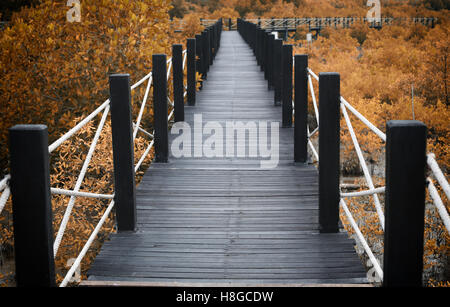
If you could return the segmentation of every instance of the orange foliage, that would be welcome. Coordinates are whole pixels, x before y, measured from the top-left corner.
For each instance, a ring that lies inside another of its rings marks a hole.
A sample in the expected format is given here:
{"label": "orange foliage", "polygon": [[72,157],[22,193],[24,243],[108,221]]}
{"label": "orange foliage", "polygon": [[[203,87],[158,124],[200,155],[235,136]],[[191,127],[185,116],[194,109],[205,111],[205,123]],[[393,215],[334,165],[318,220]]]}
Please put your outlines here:
{"label": "orange foliage", "polygon": [[[170,7],[168,0],[146,0],[136,1],[120,0],[112,2],[107,0],[86,0],[82,2],[81,21],[71,23],[66,20],[67,7],[64,2],[45,0],[37,8],[25,8],[20,12],[13,15],[10,26],[0,33],[0,45],[2,49],[0,56],[0,107],[2,111],[0,115],[0,144],[7,144],[7,129],[15,124],[35,123],[48,124],[51,142],[68,128],[74,118],[90,112],[108,96],[108,73],[130,73],[133,82],[144,76],[151,69],[151,57],[153,53],[170,53],[169,23],[167,11]],[[0,171],[6,169],[6,151],[2,148],[0,155]]]}

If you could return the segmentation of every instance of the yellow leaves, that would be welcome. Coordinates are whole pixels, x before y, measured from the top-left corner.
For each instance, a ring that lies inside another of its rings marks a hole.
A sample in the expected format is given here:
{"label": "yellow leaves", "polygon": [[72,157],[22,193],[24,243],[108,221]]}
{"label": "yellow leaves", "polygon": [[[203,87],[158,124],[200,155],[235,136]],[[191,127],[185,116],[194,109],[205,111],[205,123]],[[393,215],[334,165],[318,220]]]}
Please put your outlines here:
{"label": "yellow leaves", "polygon": [[[7,144],[7,129],[17,123],[40,123],[49,125],[50,140],[54,140],[74,126],[79,120],[74,117],[91,113],[108,95],[108,72],[127,72],[135,81],[151,70],[151,54],[164,52],[170,56],[170,45],[176,41],[169,36],[168,0],[149,1],[145,0],[119,0],[115,1],[83,0],[83,17],[81,23],[72,24],[62,20],[61,9],[65,9],[64,2],[45,1],[36,9],[28,9],[18,13],[10,28],[4,29],[0,34],[0,70],[3,74],[0,80],[0,104],[2,108],[0,115],[0,144]],[[106,202],[81,198],[76,202],[74,213],[69,222],[69,227],[56,260],[58,280],[65,274],[67,260],[77,255],[89,236],[106,207]],[[51,178],[52,186],[69,189],[73,188],[98,123],[96,119],[71,139],[64,143],[51,159]],[[83,190],[107,194],[113,191],[113,180],[110,127],[107,121],[88,170],[88,174],[83,184]],[[95,246],[90,250],[82,264],[84,274],[102,243],[114,226],[114,217],[110,216],[100,234],[101,241],[95,241]],[[59,227],[68,199],[64,196],[52,196],[55,228]],[[4,246],[12,245],[12,226],[4,220],[6,212],[11,212],[9,203],[0,218],[0,223],[7,226],[1,228],[0,243]],[[148,140],[138,136],[136,140],[136,162],[148,145]],[[0,147],[0,170],[7,169],[6,146]],[[143,124],[150,128],[153,115],[150,99]],[[153,152],[144,160],[144,167],[151,162]],[[158,25],[152,23],[157,19]]]}
{"label": "yellow leaves", "polygon": [[128,43],[132,46],[134,46],[136,43],[136,39],[132,37],[129,37],[128,39]]}
{"label": "yellow leaves", "polygon": [[144,12],[148,10],[148,6],[145,2],[141,2],[139,3],[140,5],[140,9],[143,13]]}

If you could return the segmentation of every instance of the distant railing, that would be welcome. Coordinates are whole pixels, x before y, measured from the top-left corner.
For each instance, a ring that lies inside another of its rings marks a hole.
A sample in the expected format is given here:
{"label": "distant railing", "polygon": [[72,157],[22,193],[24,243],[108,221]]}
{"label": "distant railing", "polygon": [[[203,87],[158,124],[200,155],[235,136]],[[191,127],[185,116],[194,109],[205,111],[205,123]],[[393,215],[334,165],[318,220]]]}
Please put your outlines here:
{"label": "distant railing", "polygon": [[253,23],[264,29],[277,30],[281,30],[285,29],[294,30],[299,27],[303,26],[307,26],[311,29],[320,29],[326,27],[339,27],[348,28],[354,24],[359,23],[363,23],[368,24],[372,27],[381,27],[384,25],[423,24],[421,25],[434,27],[439,19],[432,17],[415,17],[411,18],[401,17],[382,17],[375,20],[364,17],[302,17],[300,18],[268,18],[246,19],[246,21]]}
{"label": "distant railing", "polygon": [[[113,208],[116,207],[117,231],[132,231],[136,230],[135,175],[155,146],[155,162],[167,162],[168,148],[168,122],[172,120],[176,121],[184,121],[184,102],[186,96],[188,105],[195,105],[196,77],[196,70],[203,69],[206,73],[220,45],[221,21],[216,20],[214,24],[206,28],[198,38],[187,39],[186,49],[182,51],[182,45],[172,45],[172,57],[167,60],[164,54],[153,54],[153,70],[130,87],[128,74],[110,75],[110,98],[53,143],[48,146],[47,127],[40,125],[19,125],[10,129],[11,175],[6,175],[0,182],[0,214],[12,193],[14,220],[16,275],[16,281],[19,286],[30,285],[55,286],[54,258],[57,254],[76,200],[80,197],[84,197],[110,200],[108,206],[61,283],[60,287],[66,286],[79,266]],[[100,113],[101,118],[75,183],[73,190],[50,187],[48,157],[55,150],[96,118]],[[114,194],[104,194],[82,191],[81,188],[101,134],[110,114],[114,162]],[[50,193],[71,196],[54,241],[52,236]],[[132,122],[131,94],[137,87],[146,84],[144,97],[140,105],[137,118]],[[153,125],[154,129],[151,133],[142,127],[144,112],[148,104],[151,87],[153,90]],[[135,165],[134,160],[134,143],[139,132],[151,141]],[[173,101],[168,93],[168,83],[171,80],[173,90]],[[30,251],[33,251],[35,262],[29,262]],[[187,75],[185,86],[183,74]],[[42,179],[36,184],[36,179]],[[51,247],[47,242],[53,242]]]}
{"label": "distant railing", "polygon": [[[450,199],[450,186],[431,153],[425,156],[426,140],[426,125],[416,121],[391,121],[387,123],[387,135],[356,110],[349,102],[340,95],[340,78],[338,73],[322,73],[317,75],[308,67],[308,55],[292,55],[292,45],[283,45],[282,40],[255,24],[242,20],[238,20],[238,30],[254,51],[258,63],[264,72],[269,88],[274,90],[274,104],[282,106],[282,127],[291,127],[294,120],[294,161],[302,163],[308,163],[308,146],[314,158],[319,164],[319,222],[322,232],[338,232],[339,209],[340,205],[374,267],[375,271],[385,286],[398,285],[422,285],[422,268],[425,192],[425,166],[428,165],[435,179],[439,183],[447,198]],[[381,230],[384,230],[384,270],[378,262],[347,205],[345,199],[372,195]],[[386,187],[376,187],[370,173],[349,116],[348,111],[358,118],[369,130],[377,135],[386,145]],[[368,189],[355,192],[344,193],[340,184],[340,113],[342,113],[358,158]],[[450,235],[450,217],[431,178],[427,178],[428,191],[447,230]],[[312,132],[308,123],[308,88],[311,95],[315,118],[316,126]],[[312,79],[319,82],[319,102],[316,97]],[[385,193],[385,204],[386,218],[378,194]],[[313,139],[318,137],[320,132],[318,151],[313,144]],[[293,82],[294,86],[295,100],[293,96]]]}
{"label": "distant railing", "polygon": [[[262,29],[274,31],[294,31],[299,27],[308,27],[308,31],[319,31],[324,28],[329,27],[338,28],[336,27],[349,28],[355,24],[360,23],[368,24],[372,28],[381,28],[385,25],[403,25],[420,24],[426,26],[434,27],[438,22],[438,18],[434,17],[382,17],[376,20],[363,17],[297,17],[293,18],[263,18],[243,19],[257,25]],[[222,24],[225,30],[237,30],[237,19],[233,18],[224,18]],[[175,32],[181,32],[185,26],[185,21],[182,19],[173,20],[171,25]],[[218,20],[200,18],[200,24],[205,27],[210,27]]]}

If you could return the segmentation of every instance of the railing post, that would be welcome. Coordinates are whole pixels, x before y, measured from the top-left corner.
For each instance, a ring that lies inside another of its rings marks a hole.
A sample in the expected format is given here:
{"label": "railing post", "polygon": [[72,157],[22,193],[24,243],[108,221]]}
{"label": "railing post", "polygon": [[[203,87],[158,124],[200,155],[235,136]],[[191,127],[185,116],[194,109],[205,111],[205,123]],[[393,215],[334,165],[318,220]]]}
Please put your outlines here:
{"label": "railing post", "polygon": [[154,97],[153,103],[154,113],[154,128],[155,132],[154,136],[155,144],[155,162],[164,163],[168,162],[168,116],[167,93],[167,79],[166,54],[154,54],[152,58],[153,63]]}
{"label": "railing post", "polygon": [[[195,105],[196,99],[196,74],[195,59],[196,39],[190,38],[187,41],[187,99],[188,105],[192,106]],[[206,66],[207,65],[204,60],[203,62]]]}
{"label": "railing post", "polygon": [[204,42],[203,51],[204,60],[203,62],[205,66],[204,65],[205,72],[209,72],[210,61],[209,54],[210,49],[209,42],[209,32],[206,30],[204,30],[203,33],[203,44]]}
{"label": "railing post", "polygon": [[333,233],[338,232],[339,208],[340,194],[339,190],[340,162],[340,77],[338,73],[319,73],[319,120],[320,124],[319,145],[319,218],[320,232],[325,233]]}
{"label": "railing post", "polygon": [[283,43],[282,39],[275,39],[274,42],[273,64],[274,92],[274,104],[277,105],[281,105],[282,97],[282,53],[283,55],[282,49]]}
{"label": "railing post", "polygon": [[[266,30],[260,29],[261,35],[261,49],[260,53],[261,61],[261,71],[265,71],[266,69],[266,48],[267,35],[265,31]],[[266,79],[266,75],[264,72],[264,76]]]}
{"label": "railing post", "polygon": [[172,47],[172,62],[173,82],[174,104],[174,122],[184,121],[184,100],[183,93],[184,95],[183,84],[183,69],[182,64],[183,66],[182,45],[180,44],[174,44]]}
{"label": "railing post", "polygon": [[218,28],[218,24],[216,21],[216,24],[214,26],[214,35],[215,39],[214,50],[214,56],[216,57],[218,50],[218,45],[219,37],[218,30],[219,32]]}
{"label": "railing post", "polygon": [[209,56],[208,54],[209,60],[209,65],[210,67],[213,63],[213,36],[212,32],[213,32],[211,27],[207,29],[209,44]]}
{"label": "railing post", "polygon": [[221,37],[222,30],[223,24],[222,18],[221,18],[219,23],[218,32],[218,49],[220,49]]}
{"label": "railing post", "polygon": [[204,60],[202,42],[203,36],[199,34],[197,34],[196,36],[195,34],[196,55],[198,58],[196,61],[196,71],[202,74],[202,78],[206,79],[206,73],[204,67],[204,63],[203,65]]}
{"label": "railing post", "polygon": [[293,50],[292,45],[288,44],[289,45],[283,45],[282,50],[282,85],[281,83],[282,91],[282,127],[292,127],[292,110],[293,112],[292,103],[292,65],[293,67],[292,50]]}
{"label": "railing post", "polygon": [[232,29],[232,22],[231,18],[227,19],[229,20],[229,31],[233,30]]}
{"label": "railing post", "polygon": [[215,58],[216,52],[216,38],[215,25],[214,25],[210,27],[211,37],[211,50],[212,48],[211,55],[211,64]]}
{"label": "railing post", "polygon": [[384,250],[383,287],[422,287],[424,222],[425,198],[426,139],[427,129],[425,125],[418,121],[389,121],[387,125],[386,154],[386,174],[385,217]]}
{"label": "railing post", "polygon": [[264,50],[265,42],[265,31],[261,28],[259,28],[258,33],[259,31],[260,41],[259,49],[260,67],[260,71],[264,71],[264,70],[265,62],[264,64],[265,59],[264,55],[265,49]]}
{"label": "railing post", "polygon": [[114,178],[115,194],[114,198],[118,231],[135,231],[136,227],[136,211],[135,188],[134,153],[133,131],[132,126],[131,95],[130,82],[128,74],[114,74],[109,77],[110,90],[111,122],[114,168]]}
{"label": "railing post", "polygon": [[294,111],[295,109],[294,118],[294,161],[305,163],[307,162],[307,145],[308,141],[307,128],[308,104],[308,74],[307,70],[308,64],[308,55],[295,55],[295,81]]}
{"label": "railing post", "polygon": [[55,275],[53,245],[52,210],[51,203],[49,165],[48,138],[47,126],[42,125],[17,125],[9,129],[10,145],[10,154],[11,184],[13,215],[16,280],[17,286],[50,287],[56,286]]}
{"label": "railing post", "polygon": [[259,54],[260,50],[260,32],[258,28],[256,26],[254,31],[255,39],[255,54],[258,67],[260,64],[260,58]]}
{"label": "railing post", "polygon": [[268,38],[267,55],[267,72],[265,71],[267,75],[268,84],[268,88],[269,90],[273,89],[274,86],[273,81],[273,65],[274,61],[273,52],[274,48],[273,47],[275,38],[273,34],[268,34]]}

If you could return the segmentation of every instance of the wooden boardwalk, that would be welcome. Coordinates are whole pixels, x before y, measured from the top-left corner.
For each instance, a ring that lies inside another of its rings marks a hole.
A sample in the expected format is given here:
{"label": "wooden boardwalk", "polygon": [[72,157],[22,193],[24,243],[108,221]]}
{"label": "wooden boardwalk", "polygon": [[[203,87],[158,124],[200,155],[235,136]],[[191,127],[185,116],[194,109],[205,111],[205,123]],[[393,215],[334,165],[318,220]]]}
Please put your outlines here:
{"label": "wooden boardwalk", "polygon": [[[344,284],[367,283],[365,270],[354,249],[354,243],[345,232],[334,234],[320,234],[318,230],[318,172],[313,165],[296,165],[293,161],[293,128],[280,128],[279,159],[278,167],[271,169],[260,169],[260,159],[231,157],[217,158],[177,158],[170,156],[169,163],[152,163],[137,189],[137,202],[138,232],[111,234],[111,240],[104,244],[89,272],[89,281],[108,282],[133,282],[150,285],[203,284],[248,284],[252,285],[271,284]],[[186,121],[193,127],[194,114],[202,114],[203,122],[215,121],[225,125],[225,121],[281,121],[281,108],[273,105],[273,92],[267,90],[267,84],[250,49],[237,32],[222,32],[221,46],[202,90],[198,92],[196,106],[186,107]]]}

